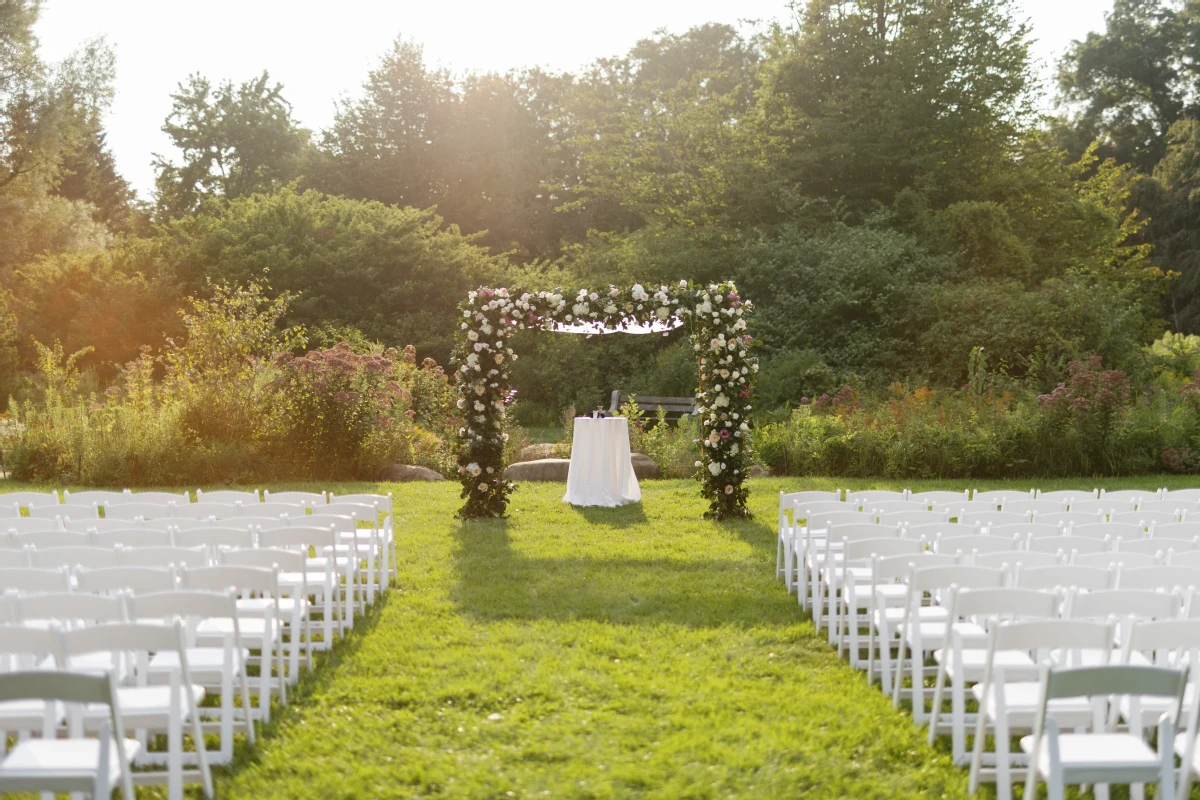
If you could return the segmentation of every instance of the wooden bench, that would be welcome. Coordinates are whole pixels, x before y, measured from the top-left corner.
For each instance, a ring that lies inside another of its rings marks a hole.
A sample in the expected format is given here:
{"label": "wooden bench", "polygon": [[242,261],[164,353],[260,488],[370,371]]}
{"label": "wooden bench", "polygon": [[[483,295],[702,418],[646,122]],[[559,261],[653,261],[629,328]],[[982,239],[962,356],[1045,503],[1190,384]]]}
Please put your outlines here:
{"label": "wooden bench", "polygon": [[659,407],[665,411],[667,420],[671,422],[676,422],[682,417],[695,415],[695,403],[693,397],[675,397],[634,395],[630,396],[623,394],[618,390],[614,390],[611,396],[609,413],[615,413],[626,403],[631,400],[644,412],[646,421],[652,423],[656,420]]}

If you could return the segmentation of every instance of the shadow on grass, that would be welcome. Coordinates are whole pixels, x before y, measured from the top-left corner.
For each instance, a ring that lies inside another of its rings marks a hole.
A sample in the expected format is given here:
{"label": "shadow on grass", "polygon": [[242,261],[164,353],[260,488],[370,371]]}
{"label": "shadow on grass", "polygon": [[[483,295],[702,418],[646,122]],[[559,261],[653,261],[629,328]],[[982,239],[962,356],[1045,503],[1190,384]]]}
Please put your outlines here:
{"label": "shadow on grass", "polygon": [[[761,552],[756,559],[581,557],[528,557],[514,550],[504,521],[461,524],[455,531],[454,557],[459,579],[450,594],[462,613],[481,621],[569,621],[584,620],[627,625],[673,625],[694,628],[710,628],[726,626],[792,626],[799,622],[793,602],[772,586],[773,570],[764,570]],[[757,549],[775,546],[761,530],[740,534]],[[739,522],[742,527],[762,524]]]}
{"label": "shadow on grass", "polygon": [[571,506],[572,510],[581,516],[586,523],[593,525],[620,528],[625,528],[645,524],[648,520],[642,505],[640,502],[613,508]]}
{"label": "shadow on grass", "polygon": [[[259,762],[261,751],[280,731],[298,720],[305,705],[316,695],[321,693],[335,680],[340,666],[356,653],[364,641],[378,626],[385,605],[400,594],[393,586],[383,597],[377,597],[376,602],[355,620],[355,626],[345,637],[336,641],[332,649],[315,654],[314,669],[304,671],[297,683],[288,687],[288,707],[280,707],[277,700],[273,701],[270,722],[259,726],[257,730],[257,743],[253,746],[242,735],[237,739],[232,763],[212,767],[215,782],[226,780],[245,767]],[[216,787],[220,796],[220,782]]]}

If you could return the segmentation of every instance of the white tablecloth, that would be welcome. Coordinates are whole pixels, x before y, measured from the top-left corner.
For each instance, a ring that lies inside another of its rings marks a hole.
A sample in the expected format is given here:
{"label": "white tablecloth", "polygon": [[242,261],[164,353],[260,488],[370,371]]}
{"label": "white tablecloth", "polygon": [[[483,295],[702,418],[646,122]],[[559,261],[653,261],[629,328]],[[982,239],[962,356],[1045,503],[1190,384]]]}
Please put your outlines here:
{"label": "white tablecloth", "polygon": [[598,506],[613,507],[638,502],[642,497],[632,466],[627,419],[623,417],[602,418],[580,417],[575,419],[573,441],[566,491],[563,500],[577,506]]}

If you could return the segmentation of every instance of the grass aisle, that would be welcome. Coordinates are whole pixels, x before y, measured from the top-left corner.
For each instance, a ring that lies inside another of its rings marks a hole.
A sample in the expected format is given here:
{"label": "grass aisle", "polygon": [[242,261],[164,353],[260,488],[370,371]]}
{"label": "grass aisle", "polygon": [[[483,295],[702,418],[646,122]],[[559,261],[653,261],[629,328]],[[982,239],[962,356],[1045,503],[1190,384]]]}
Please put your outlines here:
{"label": "grass aisle", "polygon": [[924,744],[911,723],[818,640],[774,577],[776,494],[783,481],[754,482],[755,522],[717,525],[702,520],[703,504],[692,481],[648,483],[642,505],[612,510],[576,510],[561,503],[562,485],[521,486],[506,521],[460,524],[454,517],[458,490],[452,485],[394,485],[401,558],[400,585],[306,686],[305,696],[289,708],[271,736],[217,788],[223,798],[512,797],[592,798],[957,797],[965,795],[965,774]]}

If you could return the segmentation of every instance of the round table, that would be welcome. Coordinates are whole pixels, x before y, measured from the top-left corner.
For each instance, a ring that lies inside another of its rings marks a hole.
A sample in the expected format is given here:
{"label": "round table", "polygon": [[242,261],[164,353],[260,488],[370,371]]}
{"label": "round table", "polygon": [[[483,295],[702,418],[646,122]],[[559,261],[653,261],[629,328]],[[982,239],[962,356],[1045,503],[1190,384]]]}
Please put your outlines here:
{"label": "round table", "polygon": [[578,417],[574,421],[573,443],[567,482],[567,489],[563,501],[578,506],[593,506],[614,507],[638,502],[642,497],[632,465],[627,418],[622,417],[598,418]]}

